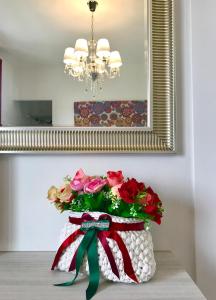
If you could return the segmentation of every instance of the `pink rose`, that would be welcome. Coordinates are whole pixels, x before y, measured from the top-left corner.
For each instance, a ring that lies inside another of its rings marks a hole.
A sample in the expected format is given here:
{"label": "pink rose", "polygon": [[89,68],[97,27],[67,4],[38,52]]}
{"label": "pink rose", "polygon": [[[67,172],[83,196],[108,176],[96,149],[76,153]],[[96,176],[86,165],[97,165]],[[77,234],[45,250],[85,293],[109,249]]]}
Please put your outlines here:
{"label": "pink rose", "polygon": [[72,200],[73,199],[72,190],[69,184],[67,185],[59,191],[58,195],[58,199],[59,199],[61,203],[70,203]]}
{"label": "pink rose", "polygon": [[117,196],[117,198],[121,198],[120,197],[119,189],[121,188],[122,184],[123,183],[116,185],[115,186],[111,188],[111,191],[114,196]]}
{"label": "pink rose", "polygon": [[110,186],[111,187],[116,186],[114,185],[118,185],[122,183],[123,183],[124,179],[122,172],[123,171],[118,171],[116,172],[112,171],[108,171],[107,174],[107,179]]}
{"label": "pink rose", "polygon": [[85,193],[89,193],[91,194],[99,192],[107,183],[107,180],[106,179],[102,179],[99,177],[97,177],[91,180],[87,183],[86,183],[84,187],[84,191]]}
{"label": "pink rose", "polygon": [[75,176],[70,183],[71,188],[75,191],[79,191],[83,190],[84,186],[88,181],[89,183],[89,176],[85,175],[85,174],[82,169],[81,169],[76,172]]}

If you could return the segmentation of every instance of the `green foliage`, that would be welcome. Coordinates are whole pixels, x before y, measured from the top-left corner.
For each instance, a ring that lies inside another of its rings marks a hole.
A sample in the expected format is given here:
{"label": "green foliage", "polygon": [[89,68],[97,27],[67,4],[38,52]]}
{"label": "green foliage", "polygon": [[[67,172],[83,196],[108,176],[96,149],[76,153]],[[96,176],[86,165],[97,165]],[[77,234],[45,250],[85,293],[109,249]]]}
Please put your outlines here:
{"label": "green foliage", "polygon": [[81,194],[76,197],[71,203],[69,209],[73,211],[79,212],[90,211],[95,211],[104,212],[108,211],[108,207],[111,205],[111,201],[107,195],[107,192],[105,191],[101,191],[101,192],[93,194]]}
{"label": "green foliage", "polygon": [[64,210],[69,210],[77,212],[88,212],[95,211],[109,213],[113,215],[128,218],[136,218],[140,219],[145,220],[151,219],[151,216],[143,212],[140,204],[136,203],[130,204],[125,202],[113,195],[107,190],[103,190],[98,193],[92,194],[77,194],[75,199],[69,204],[64,204]]}

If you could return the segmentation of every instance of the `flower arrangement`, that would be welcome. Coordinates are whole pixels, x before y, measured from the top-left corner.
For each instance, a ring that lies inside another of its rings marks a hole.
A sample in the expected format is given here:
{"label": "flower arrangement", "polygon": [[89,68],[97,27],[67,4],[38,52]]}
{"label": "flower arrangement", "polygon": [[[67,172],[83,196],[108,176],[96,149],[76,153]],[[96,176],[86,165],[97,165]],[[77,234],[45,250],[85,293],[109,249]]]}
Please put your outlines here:
{"label": "flower arrangement", "polygon": [[163,214],[163,210],[162,203],[157,194],[153,191],[151,187],[146,187],[143,182],[139,182],[135,179],[125,179],[121,171],[108,171],[106,176],[87,176],[81,168],[75,174],[74,179],[68,176],[64,178],[64,183],[62,187],[58,188],[54,186],[51,187],[48,192],[48,198],[50,202],[54,203],[57,209],[62,212],[66,210],[77,212],[90,212],[94,211],[107,213],[116,216],[141,219],[147,224],[151,221],[154,221],[160,225]]}

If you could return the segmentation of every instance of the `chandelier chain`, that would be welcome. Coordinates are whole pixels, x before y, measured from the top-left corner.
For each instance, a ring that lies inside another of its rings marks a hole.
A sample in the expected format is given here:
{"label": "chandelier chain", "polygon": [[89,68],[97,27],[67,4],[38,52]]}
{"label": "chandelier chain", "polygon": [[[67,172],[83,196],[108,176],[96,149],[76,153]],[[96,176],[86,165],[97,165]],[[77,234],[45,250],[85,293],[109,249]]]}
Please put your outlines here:
{"label": "chandelier chain", "polygon": [[92,11],[91,24],[91,32],[92,42],[94,39],[94,14]]}

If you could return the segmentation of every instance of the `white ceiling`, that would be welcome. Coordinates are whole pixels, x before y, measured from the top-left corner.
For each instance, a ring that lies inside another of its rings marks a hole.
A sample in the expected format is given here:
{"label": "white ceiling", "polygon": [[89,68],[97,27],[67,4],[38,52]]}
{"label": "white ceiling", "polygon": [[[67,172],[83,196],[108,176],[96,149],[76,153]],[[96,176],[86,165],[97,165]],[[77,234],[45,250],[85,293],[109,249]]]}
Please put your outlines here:
{"label": "white ceiling", "polygon": [[[87,0],[0,0],[0,49],[2,49],[25,58],[31,61],[40,61],[50,63],[56,63],[62,61],[62,57],[65,47],[74,45],[76,39],[83,37],[89,39],[90,23],[90,13],[87,6]],[[143,56],[144,44],[144,0],[98,0],[99,4],[95,16],[95,24],[96,38],[104,37],[109,38],[112,50],[119,50],[123,57],[134,57],[134,60],[138,60]]]}

